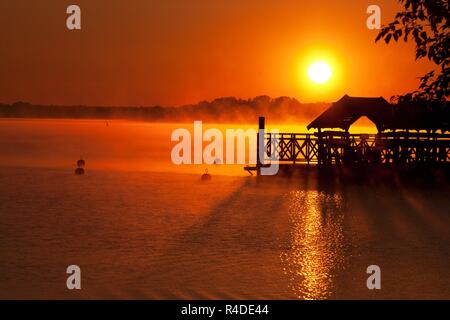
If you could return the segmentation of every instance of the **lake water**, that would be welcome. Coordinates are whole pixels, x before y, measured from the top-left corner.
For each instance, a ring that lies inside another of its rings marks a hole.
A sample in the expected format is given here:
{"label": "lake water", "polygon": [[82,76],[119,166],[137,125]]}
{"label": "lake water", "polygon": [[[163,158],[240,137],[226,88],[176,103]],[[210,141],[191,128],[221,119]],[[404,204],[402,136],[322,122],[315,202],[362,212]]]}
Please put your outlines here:
{"label": "lake water", "polygon": [[[104,121],[47,120],[0,120],[0,299],[41,298],[212,299],[372,299],[425,298],[450,299],[450,204],[448,183],[444,180],[427,187],[410,186],[398,181],[387,184],[331,181],[324,184],[312,174],[290,179],[281,177],[258,179],[247,175],[240,166],[207,166],[214,178],[206,183],[199,180],[205,166],[174,166],[170,160],[170,135],[173,129],[185,125],[111,121],[107,127]],[[73,264],[80,265],[82,272],[82,290],[66,290],[66,267]],[[380,265],[382,274],[382,289],[370,291],[366,286],[368,265]],[[81,155],[87,160],[85,176],[74,175],[75,162]]]}

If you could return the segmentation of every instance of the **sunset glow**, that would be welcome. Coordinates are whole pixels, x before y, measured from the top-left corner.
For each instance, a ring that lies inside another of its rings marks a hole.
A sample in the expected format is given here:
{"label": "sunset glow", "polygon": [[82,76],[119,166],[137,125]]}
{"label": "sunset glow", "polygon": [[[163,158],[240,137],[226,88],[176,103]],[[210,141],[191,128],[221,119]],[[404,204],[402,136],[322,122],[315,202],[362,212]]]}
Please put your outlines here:
{"label": "sunset glow", "polygon": [[[110,0],[44,1],[0,0],[0,38],[3,44],[0,56],[0,300],[13,311],[29,310],[84,314],[84,305],[98,314],[108,312],[186,319],[284,318],[302,312],[306,304],[317,318],[326,309],[333,316],[359,310],[347,308],[361,302],[370,313],[373,299],[380,317],[384,315],[379,302],[390,301],[450,301],[450,50],[450,0],[406,0],[350,1],[170,0]],[[398,304],[406,320],[418,312],[415,303]],[[317,313],[304,300],[320,300]],[[420,303],[425,315],[436,309]]]}
{"label": "sunset glow", "polygon": [[[26,10],[12,1],[2,8],[3,18],[0,22],[0,37],[9,43],[2,50],[2,62],[6,71],[0,75],[0,85],[3,94],[1,103],[24,101],[41,104],[126,106],[135,105],[153,105],[172,106],[195,103],[220,97],[254,97],[264,93],[272,97],[285,96],[294,97],[303,102],[335,101],[346,93],[364,96],[390,96],[415,89],[418,83],[417,78],[429,70],[430,66],[424,61],[411,67],[414,62],[413,50],[409,44],[400,43],[395,46],[387,46],[375,42],[377,31],[366,28],[367,13],[365,5],[355,5],[354,1],[340,2],[325,0],[315,2],[287,1],[262,5],[257,0],[215,2],[207,1],[183,2],[136,0],[131,4],[117,3],[112,10],[105,10],[101,1],[82,1],[82,10],[91,13],[82,32],[69,32],[64,24],[65,8],[61,9],[62,17],[52,1],[28,2]],[[319,85],[311,80],[307,72],[312,64],[320,61],[327,63],[333,71],[330,80]],[[383,8],[383,22],[387,22],[396,14],[398,2],[385,0],[378,3]],[[374,81],[385,78],[388,69],[389,81]],[[16,23],[17,15],[21,16],[21,23]]]}
{"label": "sunset glow", "polygon": [[308,75],[311,80],[316,83],[321,84],[326,82],[329,81],[332,75],[332,70],[330,66],[325,62],[316,62],[311,65],[308,70]]}

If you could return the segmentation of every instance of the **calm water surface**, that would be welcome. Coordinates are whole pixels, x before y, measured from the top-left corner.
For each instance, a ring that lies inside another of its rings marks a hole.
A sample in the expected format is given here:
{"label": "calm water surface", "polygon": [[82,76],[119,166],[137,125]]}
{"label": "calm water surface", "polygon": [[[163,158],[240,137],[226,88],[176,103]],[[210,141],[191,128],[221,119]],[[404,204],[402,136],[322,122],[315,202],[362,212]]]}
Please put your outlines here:
{"label": "calm water surface", "polygon": [[[119,122],[106,127],[102,121],[20,121],[2,120],[0,124],[0,275],[0,298],[127,298],[148,299],[181,298],[197,299],[280,298],[297,299],[450,298],[450,202],[447,188],[418,188],[395,182],[388,185],[361,183],[344,184],[337,181],[324,184],[307,175],[294,179],[272,178],[262,180],[242,174],[241,170],[212,167],[213,180],[205,184],[198,179],[204,167],[178,168],[170,164],[170,132],[174,125],[155,125]],[[373,264],[380,265],[382,272],[382,291],[369,291],[366,287],[366,267]],[[82,291],[66,290],[66,266],[76,264],[82,268]],[[74,164],[81,152],[88,163],[86,176],[73,175]]]}

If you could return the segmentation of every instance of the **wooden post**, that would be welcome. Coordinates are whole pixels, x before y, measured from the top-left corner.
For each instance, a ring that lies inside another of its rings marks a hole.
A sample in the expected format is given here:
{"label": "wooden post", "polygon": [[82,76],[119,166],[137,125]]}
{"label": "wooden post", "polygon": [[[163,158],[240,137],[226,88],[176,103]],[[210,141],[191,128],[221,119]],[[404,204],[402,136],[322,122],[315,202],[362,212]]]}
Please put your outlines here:
{"label": "wooden post", "polygon": [[261,116],[259,118],[259,123],[257,137],[257,176],[260,176],[261,172],[261,166],[264,164],[261,162],[260,155],[260,131],[263,130],[262,139],[263,148],[262,153],[263,155],[265,152],[265,145],[264,141],[265,137],[265,117]]}
{"label": "wooden post", "polygon": [[324,151],[322,137],[322,133],[321,128],[318,128],[318,144],[317,142],[318,148],[318,164],[320,165],[324,164]]}

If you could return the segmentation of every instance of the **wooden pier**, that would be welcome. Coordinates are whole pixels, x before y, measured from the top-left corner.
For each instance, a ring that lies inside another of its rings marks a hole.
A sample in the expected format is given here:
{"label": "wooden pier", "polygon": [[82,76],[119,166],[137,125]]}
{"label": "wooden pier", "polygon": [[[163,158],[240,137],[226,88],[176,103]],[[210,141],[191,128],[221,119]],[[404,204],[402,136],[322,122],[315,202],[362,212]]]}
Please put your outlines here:
{"label": "wooden pier", "polygon": [[[309,125],[308,129],[315,128],[319,131],[312,133],[266,133],[264,116],[259,118],[259,130],[264,138],[264,143],[259,143],[259,134],[257,154],[264,154],[264,159],[258,158],[256,166],[246,166],[245,171],[256,171],[259,176],[261,167],[266,166],[276,160],[280,166],[312,165],[320,167],[338,166],[342,165],[351,167],[377,165],[420,166],[430,167],[450,164],[450,133],[448,114],[442,117],[437,117],[431,123],[429,116],[422,124],[419,119],[407,122],[396,115],[396,110],[382,98],[353,98],[344,96]],[[350,134],[347,129],[362,116],[366,116],[375,123],[379,132],[375,134]]]}
{"label": "wooden pier", "polygon": [[317,165],[336,165],[345,164],[349,165],[366,164],[404,164],[421,163],[425,164],[450,163],[450,134],[435,134],[431,135],[419,134],[397,133],[365,134],[351,134],[343,132],[333,132],[329,131],[315,134],[280,133],[276,134],[265,133],[265,147],[267,156],[272,155],[281,163]]}

